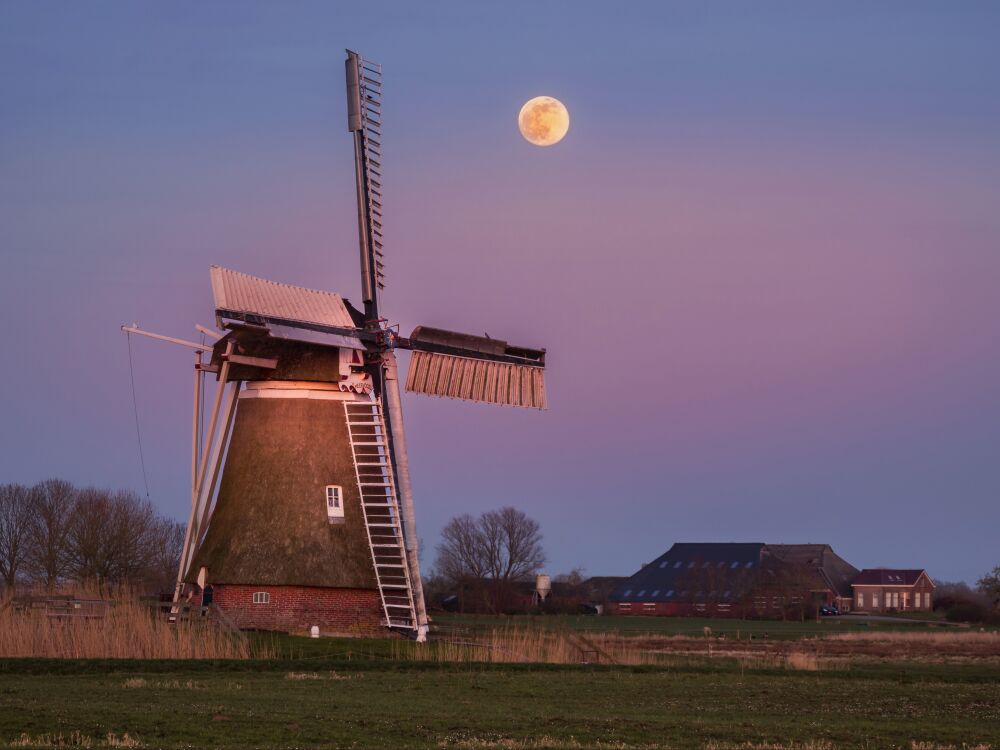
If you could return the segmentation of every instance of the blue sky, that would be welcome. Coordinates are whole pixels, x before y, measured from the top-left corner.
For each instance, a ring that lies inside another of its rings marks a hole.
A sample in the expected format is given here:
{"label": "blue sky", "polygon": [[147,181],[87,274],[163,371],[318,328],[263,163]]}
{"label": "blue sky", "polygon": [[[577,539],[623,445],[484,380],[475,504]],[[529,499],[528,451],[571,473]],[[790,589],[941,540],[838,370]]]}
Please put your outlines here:
{"label": "blue sky", "polygon": [[[388,290],[383,307],[405,332],[418,323],[481,332],[549,350],[551,409],[539,414],[406,396],[419,527],[430,563],[439,528],[454,514],[513,503],[542,522],[552,573],[583,565],[590,574],[627,574],[677,541],[827,542],[856,566],[926,567],[935,578],[972,580],[997,563],[1000,352],[995,331],[1000,307],[1000,51],[995,43],[1000,7],[990,3],[502,3],[51,3],[5,1],[0,10],[0,311],[7,323],[0,437],[0,481],[32,482],[55,474],[82,483],[141,488],[122,322],[192,338],[194,322],[212,323],[208,267],[214,263],[270,278],[358,295],[351,151],[344,115],[343,49],[352,47],[384,65]],[[150,342],[134,341],[136,379],[151,498],[165,512],[181,519],[187,506],[190,354]],[[521,103],[540,93],[559,97],[572,112],[571,132],[559,146],[539,150],[520,139],[514,122]]]}

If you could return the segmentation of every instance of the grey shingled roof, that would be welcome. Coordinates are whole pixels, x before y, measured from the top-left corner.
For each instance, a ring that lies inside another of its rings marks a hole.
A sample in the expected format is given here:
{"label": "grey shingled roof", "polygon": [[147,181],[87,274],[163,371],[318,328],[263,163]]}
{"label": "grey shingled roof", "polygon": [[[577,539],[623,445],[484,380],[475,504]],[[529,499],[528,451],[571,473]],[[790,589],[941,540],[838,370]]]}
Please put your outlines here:
{"label": "grey shingled roof", "polygon": [[735,601],[746,588],[760,562],[764,543],[676,543],[666,552],[615,588],[609,597],[609,601],[689,602],[701,600]]}

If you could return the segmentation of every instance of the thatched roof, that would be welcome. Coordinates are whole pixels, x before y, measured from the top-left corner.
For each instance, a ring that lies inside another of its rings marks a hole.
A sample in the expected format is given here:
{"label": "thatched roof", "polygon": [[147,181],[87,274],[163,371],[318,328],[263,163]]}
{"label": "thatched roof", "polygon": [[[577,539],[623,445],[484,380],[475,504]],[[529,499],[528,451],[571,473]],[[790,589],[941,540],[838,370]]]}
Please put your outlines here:
{"label": "thatched roof", "polygon": [[[240,400],[214,514],[204,542],[195,556],[188,578],[195,581],[200,567],[207,566],[209,583],[375,588],[375,578],[362,515],[343,403],[333,400],[259,398]],[[332,484],[342,485],[345,508],[344,524],[332,525],[326,520],[325,487]]]}

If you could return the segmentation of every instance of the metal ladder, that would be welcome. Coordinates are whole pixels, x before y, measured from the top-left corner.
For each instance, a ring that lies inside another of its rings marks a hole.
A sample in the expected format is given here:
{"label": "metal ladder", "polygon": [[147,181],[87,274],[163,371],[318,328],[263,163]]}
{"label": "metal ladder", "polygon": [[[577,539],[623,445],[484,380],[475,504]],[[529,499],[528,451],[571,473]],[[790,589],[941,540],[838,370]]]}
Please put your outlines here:
{"label": "metal ladder", "polygon": [[380,402],[373,400],[369,402],[355,401],[344,402],[364,520],[385,619],[383,624],[390,628],[416,632],[417,622],[409,569],[406,562],[406,554],[388,443]]}

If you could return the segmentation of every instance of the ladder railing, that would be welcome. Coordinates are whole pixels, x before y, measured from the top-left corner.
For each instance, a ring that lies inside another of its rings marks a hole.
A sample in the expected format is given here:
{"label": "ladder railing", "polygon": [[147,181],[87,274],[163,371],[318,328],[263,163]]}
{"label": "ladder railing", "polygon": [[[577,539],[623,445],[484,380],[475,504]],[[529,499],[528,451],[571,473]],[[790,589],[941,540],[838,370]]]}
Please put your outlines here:
{"label": "ladder railing", "polygon": [[387,436],[379,401],[345,401],[345,409],[363,515],[386,627],[413,632],[418,628],[409,569],[406,561],[404,540]]}

